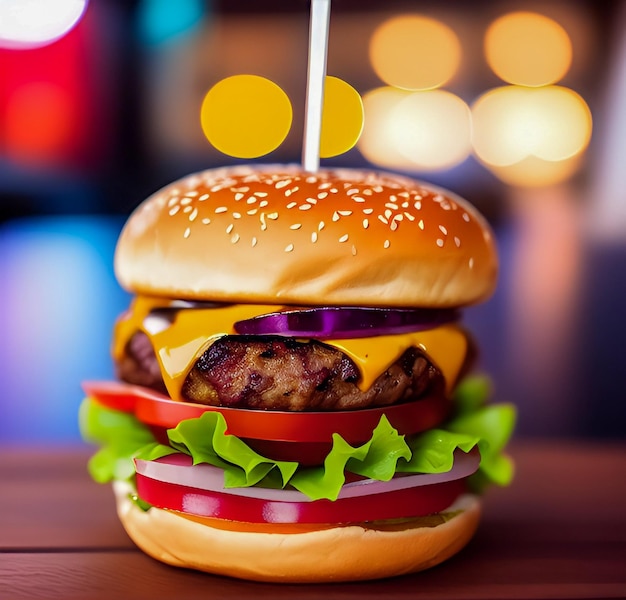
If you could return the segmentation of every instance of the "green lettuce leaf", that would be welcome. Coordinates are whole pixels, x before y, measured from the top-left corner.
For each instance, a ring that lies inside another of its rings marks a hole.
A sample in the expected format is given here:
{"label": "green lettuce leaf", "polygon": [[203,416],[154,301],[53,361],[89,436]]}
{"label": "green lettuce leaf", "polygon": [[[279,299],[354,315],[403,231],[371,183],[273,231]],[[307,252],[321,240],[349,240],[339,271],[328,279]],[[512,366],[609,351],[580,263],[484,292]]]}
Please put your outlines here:
{"label": "green lettuce leaf", "polygon": [[456,448],[468,452],[477,446],[481,454],[480,470],[470,479],[474,489],[481,492],[490,484],[507,485],[513,477],[513,463],[503,451],[515,425],[515,408],[509,404],[489,405],[485,403],[492,386],[487,378],[470,378],[460,385],[455,397],[456,409],[454,417],[440,427],[406,438],[398,433],[383,415],[369,442],[354,448],[336,433],[333,437],[333,445],[322,466],[303,467],[294,462],[276,461],[261,456],[239,439],[226,433],[227,427],[223,416],[216,412],[208,412],[197,418],[184,421],[168,432],[170,447],[156,443],[150,431],[133,416],[106,408],[89,398],[84,401],[81,409],[80,420],[83,437],[102,446],[90,462],[89,468],[93,478],[101,482],[132,477],[134,473],[133,457],[151,460],[176,452],[191,455],[194,464],[207,463],[225,469],[225,487],[244,487],[255,485],[270,487],[291,486],[313,499],[336,499],[348,472],[383,481],[390,480],[396,472],[411,473],[441,473],[451,469]]}
{"label": "green lettuce leaf", "polygon": [[[106,408],[88,397],[82,403],[79,410],[79,426],[82,437],[86,441],[101,447],[88,463],[88,469],[93,479],[98,482],[103,483],[116,479],[123,480],[131,478],[135,472],[133,458],[140,451],[150,455],[152,459],[163,456],[163,452],[167,447],[168,453],[176,452],[171,448],[157,444],[151,431],[136,419],[134,415]],[[156,449],[161,448],[160,453]]]}

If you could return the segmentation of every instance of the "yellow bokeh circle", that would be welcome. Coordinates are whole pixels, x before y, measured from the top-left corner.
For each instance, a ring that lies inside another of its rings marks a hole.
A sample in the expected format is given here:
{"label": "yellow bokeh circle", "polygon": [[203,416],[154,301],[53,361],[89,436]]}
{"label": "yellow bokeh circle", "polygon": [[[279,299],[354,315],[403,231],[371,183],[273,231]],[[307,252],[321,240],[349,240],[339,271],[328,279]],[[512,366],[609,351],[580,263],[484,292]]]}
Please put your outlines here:
{"label": "yellow bokeh circle", "polygon": [[502,167],[513,165],[533,156],[551,162],[565,160],[584,151],[590,140],[592,128],[591,112],[583,99],[571,89],[558,86],[535,88],[505,86],[488,91],[477,99],[472,108],[473,128],[473,146],[478,157],[486,164]]}
{"label": "yellow bokeh circle", "polygon": [[461,59],[461,45],[454,31],[440,21],[418,15],[402,15],[387,20],[376,29],[370,41],[369,54],[372,66],[381,80],[391,86],[409,90],[426,90],[442,86],[450,80],[458,70]]}
{"label": "yellow bokeh circle", "polygon": [[257,158],[275,150],[285,139],[291,127],[293,116],[292,106],[286,93],[272,81],[256,75],[235,75],[220,81],[211,88],[204,98],[201,108],[201,126],[206,137],[213,146],[225,154],[239,158]]}
{"label": "yellow bokeh circle", "polygon": [[358,92],[346,82],[336,77],[327,76],[325,80],[324,99],[321,128],[320,157],[325,158],[336,156],[348,151],[357,143],[363,128],[364,113],[362,100]]}
{"label": "yellow bokeh circle", "polygon": [[543,15],[530,12],[513,12],[505,15],[495,20],[489,27],[485,35],[484,48],[487,61],[494,73],[503,80],[509,83],[533,87],[551,84],[558,81],[567,73],[572,61],[572,46],[570,38],[564,28],[555,21]]}
{"label": "yellow bokeh circle", "polygon": [[395,110],[403,100],[409,96],[411,92],[391,87],[382,87],[367,92],[363,97],[365,120],[363,132],[358,142],[357,147],[361,153],[370,163],[387,168],[400,170],[413,168],[414,164],[404,155],[399,151],[395,134],[397,130],[394,124],[394,118]]}

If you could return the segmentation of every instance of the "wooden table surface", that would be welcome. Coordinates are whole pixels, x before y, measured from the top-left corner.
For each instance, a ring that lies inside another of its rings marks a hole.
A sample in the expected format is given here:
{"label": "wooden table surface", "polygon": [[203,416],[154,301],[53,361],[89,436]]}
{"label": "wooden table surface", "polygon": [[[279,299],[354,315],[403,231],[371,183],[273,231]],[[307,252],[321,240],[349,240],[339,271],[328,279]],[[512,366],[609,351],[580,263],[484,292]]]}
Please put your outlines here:
{"label": "wooden table surface", "polygon": [[447,563],[423,573],[381,581],[362,583],[311,585],[275,585],[247,582],[174,568],[158,563],[137,550],[117,521],[111,488],[92,483],[84,470],[89,450],[22,450],[1,447],[0,474],[0,599],[7,600],[46,598],[72,599],[242,598],[263,595],[275,598],[325,598],[332,599],[395,598],[441,599],[626,598],[626,444],[524,440],[512,445],[518,471],[515,483],[511,488],[491,490],[485,501],[485,515],[477,536],[464,551]]}

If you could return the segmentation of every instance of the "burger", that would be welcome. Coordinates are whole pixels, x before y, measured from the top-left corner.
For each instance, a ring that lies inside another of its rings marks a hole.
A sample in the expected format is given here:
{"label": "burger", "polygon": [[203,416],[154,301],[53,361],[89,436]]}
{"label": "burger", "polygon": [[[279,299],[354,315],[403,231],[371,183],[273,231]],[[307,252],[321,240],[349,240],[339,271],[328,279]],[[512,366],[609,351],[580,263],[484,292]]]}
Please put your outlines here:
{"label": "burger", "polygon": [[504,451],[516,415],[511,405],[487,403],[489,383],[473,372],[477,346],[461,323],[462,308],[488,298],[496,283],[497,259],[492,232],[484,218],[468,203],[450,193],[396,175],[345,169],[307,173],[299,167],[270,165],[213,169],[188,176],[156,192],[135,210],[121,232],[115,255],[115,273],[121,285],[135,295],[129,308],[116,322],[112,346],[118,381],[87,382],[79,419],[84,438],[101,446],[88,465],[96,482],[113,482],[118,514],[129,536],[145,553],[168,564],[257,581],[306,582],[364,580],[416,572],[444,561],[466,546],[479,524],[481,495],[489,484],[507,485],[513,468]]}

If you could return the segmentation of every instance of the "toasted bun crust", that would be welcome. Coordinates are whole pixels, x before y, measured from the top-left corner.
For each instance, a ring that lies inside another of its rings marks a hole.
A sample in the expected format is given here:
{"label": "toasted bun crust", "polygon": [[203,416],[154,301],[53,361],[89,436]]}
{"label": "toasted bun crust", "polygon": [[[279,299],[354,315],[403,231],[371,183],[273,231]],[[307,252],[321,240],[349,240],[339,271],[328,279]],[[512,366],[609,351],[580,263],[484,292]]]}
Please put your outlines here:
{"label": "toasted bun crust", "polygon": [[446,191],[429,187],[399,176],[354,170],[323,170],[314,174],[303,172],[300,167],[271,165],[255,167],[230,167],[192,174],[158,191],[137,208],[124,227],[116,249],[115,270],[121,285],[136,293],[199,300],[306,305],[436,307],[462,306],[480,301],[490,295],[495,286],[497,261],[492,232],[484,219],[471,205]]}
{"label": "toasted bun crust", "polygon": [[405,574],[426,569],[442,562],[461,550],[473,536],[480,520],[480,504],[477,496],[465,495],[452,507],[463,511],[449,521],[436,527],[416,528],[399,531],[383,531],[354,526],[347,526],[306,533],[258,533],[221,530],[183,518],[170,511],[154,508],[144,512],[129,499],[127,483],[115,482],[118,515],[130,538],[147,554],[158,560],[175,566],[186,567],[217,574],[258,581],[304,583],[368,580]]}

